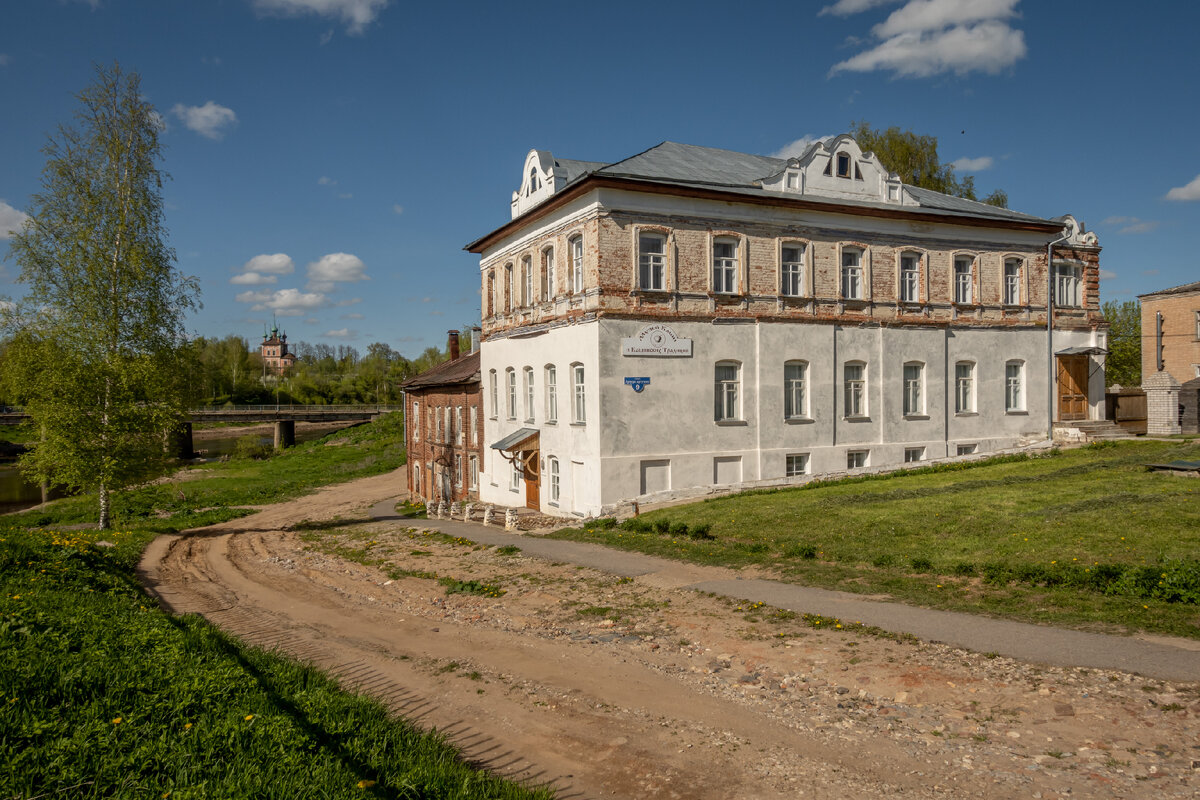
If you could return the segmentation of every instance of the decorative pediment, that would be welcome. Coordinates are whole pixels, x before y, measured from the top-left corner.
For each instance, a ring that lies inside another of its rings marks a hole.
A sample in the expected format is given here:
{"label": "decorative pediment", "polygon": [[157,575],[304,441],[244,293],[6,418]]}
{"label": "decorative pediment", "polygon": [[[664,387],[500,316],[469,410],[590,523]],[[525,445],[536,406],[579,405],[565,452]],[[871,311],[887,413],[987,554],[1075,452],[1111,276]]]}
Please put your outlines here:
{"label": "decorative pediment", "polygon": [[554,158],[549,151],[530,150],[525,160],[520,188],[512,194],[512,218],[516,217],[552,196],[555,190],[565,183],[565,170],[561,176],[556,174]]}
{"label": "decorative pediment", "polygon": [[780,171],[761,180],[763,188],[788,194],[805,194],[916,206],[916,201],[906,192],[898,176],[889,172],[872,152],[864,152],[855,139],[847,133],[825,140],[817,140],[801,155],[789,159]]}
{"label": "decorative pediment", "polygon": [[1072,215],[1068,214],[1054,219],[1063,223],[1064,227],[1063,233],[1068,237],[1064,244],[1068,246],[1099,247],[1098,238],[1094,232],[1087,231],[1085,225],[1076,220]]}

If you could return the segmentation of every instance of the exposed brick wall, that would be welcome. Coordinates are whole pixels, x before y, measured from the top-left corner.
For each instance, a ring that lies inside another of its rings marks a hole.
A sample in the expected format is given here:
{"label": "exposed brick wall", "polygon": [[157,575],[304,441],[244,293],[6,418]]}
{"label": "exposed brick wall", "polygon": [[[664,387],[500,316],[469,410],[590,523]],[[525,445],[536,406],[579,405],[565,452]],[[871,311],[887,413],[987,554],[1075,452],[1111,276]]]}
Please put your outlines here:
{"label": "exposed brick wall", "polygon": [[1143,380],[1157,370],[1156,356],[1156,311],[1163,314],[1163,359],[1165,372],[1170,373],[1180,385],[1196,378],[1194,365],[1200,364],[1200,340],[1197,336],[1197,323],[1196,316],[1200,311],[1200,291],[1168,295],[1150,296],[1141,298],[1142,324],[1142,370]]}
{"label": "exposed brick wall", "polygon": [[[409,491],[427,501],[460,501],[478,499],[478,488],[471,489],[471,456],[476,456],[478,468],[482,470],[484,449],[483,430],[482,387],[477,382],[469,387],[452,386],[410,390],[406,391],[406,443],[409,468],[408,473]],[[443,487],[437,476],[444,471],[450,474],[450,494],[443,497]],[[457,407],[462,409],[462,440],[458,445],[455,427]],[[457,482],[455,456],[459,457],[462,470],[461,486]],[[446,428],[446,408],[451,409],[449,430]],[[473,431],[471,409],[475,409]],[[413,402],[420,404],[415,414]]]}

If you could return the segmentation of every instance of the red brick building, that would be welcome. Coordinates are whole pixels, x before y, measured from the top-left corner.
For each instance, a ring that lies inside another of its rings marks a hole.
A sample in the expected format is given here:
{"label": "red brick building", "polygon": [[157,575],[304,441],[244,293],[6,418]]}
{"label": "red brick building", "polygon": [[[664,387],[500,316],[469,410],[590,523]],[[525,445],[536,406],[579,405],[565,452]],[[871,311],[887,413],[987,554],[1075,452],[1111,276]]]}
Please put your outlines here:
{"label": "red brick building", "polygon": [[478,478],[483,455],[482,404],[479,350],[463,355],[459,353],[458,331],[451,331],[449,339],[450,360],[402,383],[407,415],[405,434],[409,468],[408,479],[410,493],[429,502],[478,500]]}
{"label": "red brick building", "polygon": [[1200,281],[1138,296],[1142,315],[1141,340],[1143,388],[1147,393],[1148,432],[1164,434],[1200,432]]}

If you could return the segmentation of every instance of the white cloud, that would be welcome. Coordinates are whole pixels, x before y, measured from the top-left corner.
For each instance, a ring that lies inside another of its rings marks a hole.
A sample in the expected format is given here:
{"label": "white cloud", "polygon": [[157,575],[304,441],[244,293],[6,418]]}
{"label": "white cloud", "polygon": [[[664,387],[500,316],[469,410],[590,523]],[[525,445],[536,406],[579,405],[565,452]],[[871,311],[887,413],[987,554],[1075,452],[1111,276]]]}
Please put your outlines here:
{"label": "white cloud", "polygon": [[357,312],[350,313],[344,314],[338,318],[346,320],[361,320],[365,318],[365,315]]}
{"label": "white cloud", "polygon": [[1099,272],[1099,277],[1103,280],[1111,280],[1117,278],[1117,273],[1109,270],[1101,269]]}
{"label": "white cloud", "polygon": [[347,339],[354,338],[357,334],[357,332],[347,328],[341,328],[343,329],[330,330],[325,332],[325,337]]}
{"label": "white cloud", "polygon": [[910,0],[903,7],[895,11],[883,22],[872,29],[873,36],[880,41],[875,47],[833,66],[830,73],[884,70],[893,72],[897,77],[927,77],[944,73],[963,75],[976,71],[996,74],[1011,66],[1027,54],[1023,31],[1012,29],[1007,20],[1017,15],[1015,7],[1019,0]]}
{"label": "white cloud", "polygon": [[327,297],[320,292],[305,293],[293,287],[274,291],[249,291],[237,294],[235,299],[239,302],[253,302],[252,310],[257,311],[271,310],[279,316],[299,316],[327,305]]}
{"label": "white cloud", "polygon": [[975,158],[963,157],[952,162],[951,166],[957,171],[975,172],[990,169],[994,164],[994,159],[989,156]]}
{"label": "white cloud", "polygon": [[398,204],[394,204],[392,208],[393,212],[398,215],[402,215],[404,212],[404,207]]}
{"label": "white cloud", "polygon": [[334,29],[331,28],[324,33],[319,37],[319,45],[323,46],[329,43],[332,39],[334,35]]}
{"label": "white cloud", "polygon": [[257,291],[249,290],[238,294],[234,297],[237,302],[248,303],[262,303],[272,298],[273,294],[271,291]]}
{"label": "white cloud", "polygon": [[202,106],[186,106],[178,103],[172,107],[172,111],[183,123],[187,128],[207,138],[218,140],[224,136],[226,128],[237,123],[237,118],[235,113],[232,109],[219,105],[212,101],[208,101]]}
{"label": "white cloud", "polygon": [[355,297],[353,298],[349,298],[338,301],[335,305],[338,307],[346,307],[358,304],[364,300],[360,297]]}
{"label": "white cloud", "polygon": [[0,240],[7,239],[20,230],[28,217],[24,212],[9,205],[4,200],[0,199]]}
{"label": "white cloud", "polygon": [[339,193],[335,196],[341,199],[350,199],[353,197],[353,193]]}
{"label": "white cloud", "polygon": [[831,137],[815,137],[811,135],[806,135],[785,145],[778,150],[770,154],[771,157],[785,159],[801,155],[810,146],[815,142],[823,140]]}
{"label": "white cloud", "polygon": [[309,317],[302,320],[305,324],[314,325],[318,325],[321,321],[315,317]]}
{"label": "white cloud", "polygon": [[1166,194],[1166,199],[1176,201],[1195,201],[1200,200],[1200,175],[1197,175],[1194,179],[1187,184],[1183,186],[1173,188]]}
{"label": "white cloud", "polygon": [[319,261],[311,263],[307,266],[308,288],[318,292],[328,292],[333,290],[334,284],[370,280],[365,273],[365,264],[356,256],[345,253],[334,253],[323,256]]}
{"label": "white cloud", "polygon": [[1120,216],[1110,216],[1104,220],[1102,224],[1107,225],[1120,226],[1116,232],[1119,234],[1135,234],[1148,233],[1157,229],[1160,225],[1160,221],[1146,220],[1142,220],[1136,217]]}
{"label": "white cloud", "polygon": [[329,186],[336,185],[337,181],[326,176],[322,176],[317,180],[318,185]]}
{"label": "white cloud", "polygon": [[247,272],[252,271],[268,274],[281,275],[291,274],[294,270],[294,263],[288,255],[282,253],[257,255],[243,265],[243,270]]}
{"label": "white cloud", "polygon": [[265,275],[254,271],[250,271],[231,277],[230,283],[236,285],[246,285],[250,286],[275,284],[279,281],[276,275]]}
{"label": "white cloud", "polygon": [[838,0],[834,4],[821,9],[818,16],[830,15],[841,16],[846,16],[858,13],[875,7],[895,3],[901,0]]}
{"label": "white cloud", "polygon": [[254,6],[260,13],[287,16],[296,16],[311,14],[339,19],[346,25],[348,34],[361,34],[389,4],[390,0],[254,0]]}

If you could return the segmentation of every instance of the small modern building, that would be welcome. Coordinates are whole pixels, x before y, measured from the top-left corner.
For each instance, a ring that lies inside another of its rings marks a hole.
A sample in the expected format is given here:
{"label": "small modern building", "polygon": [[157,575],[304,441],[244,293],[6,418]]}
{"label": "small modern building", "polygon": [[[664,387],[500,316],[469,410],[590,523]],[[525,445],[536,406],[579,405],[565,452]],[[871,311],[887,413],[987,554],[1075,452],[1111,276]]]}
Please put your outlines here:
{"label": "small modern building", "polygon": [[1165,434],[1200,432],[1200,281],[1139,296],[1142,317],[1141,338],[1143,388],[1147,394],[1148,432]]}
{"label": "small modern building", "polygon": [[450,502],[478,499],[478,478],[482,456],[480,354],[477,349],[463,356],[459,350],[459,332],[449,331],[450,359],[401,384],[407,415],[405,429],[409,490],[413,496],[428,502]]}
{"label": "small modern building", "polygon": [[801,157],[781,159],[667,142],[614,164],[557,159],[546,151],[530,151],[511,201],[512,220],[466,247],[481,256],[483,427],[486,454],[481,463],[479,497],[485,502],[528,506],[549,514],[594,515],[630,499],[703,486],[797,480],[806,476],[1004,449],[1047,439],[1055,421],[1103,418],[1106,324],[1098,312],[1099,242],[1071,217],[1046,219],[905,185],[848,135],[814,143]]}

